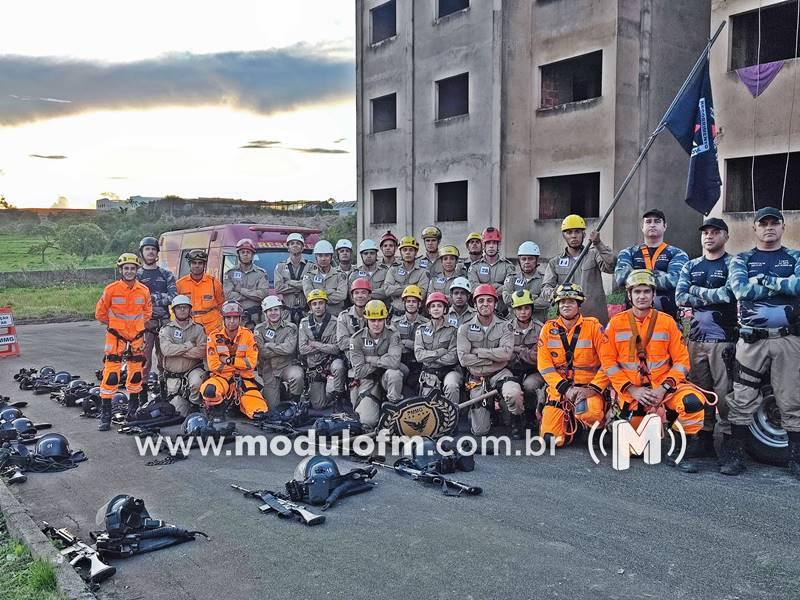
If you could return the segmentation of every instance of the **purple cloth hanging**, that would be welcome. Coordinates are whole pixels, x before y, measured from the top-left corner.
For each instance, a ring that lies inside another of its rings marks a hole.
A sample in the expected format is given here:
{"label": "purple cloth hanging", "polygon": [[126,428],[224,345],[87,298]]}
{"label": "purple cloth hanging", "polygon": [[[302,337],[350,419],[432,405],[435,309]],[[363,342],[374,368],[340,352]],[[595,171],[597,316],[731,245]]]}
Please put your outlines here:
{"label": "purple cloth hanging", "polygon": [[776,61],[742,68],[736,70],[737,75],[742,82],[748,89],[754,98],[762,94],[774,79],[783,66],[784,61]]}

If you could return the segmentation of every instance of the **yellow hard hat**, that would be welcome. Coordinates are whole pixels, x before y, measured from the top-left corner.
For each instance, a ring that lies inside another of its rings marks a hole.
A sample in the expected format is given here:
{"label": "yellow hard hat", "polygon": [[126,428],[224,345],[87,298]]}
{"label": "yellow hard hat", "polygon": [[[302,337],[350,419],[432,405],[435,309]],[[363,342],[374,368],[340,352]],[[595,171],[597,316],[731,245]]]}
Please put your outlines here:
{"label": "yellow hard hat", "polygon": [[581,286],[575,283],[561,284],[556,288],[552,300],[552,304],[557,304],[560,300],[569,299],[574,299],[580,303],[584,302],[586,298]]}
{"label": "yellow hard hat", "polygon": [[530,291],[526,289],[515,291],[512,295],[512,308],[517,308],[523,306],[529,305],[533,305],[534,301]]}
{"label": "yellow hard hat", "polygon": [[452,256],[457,258],[460,256],[460,252],[456,246],[447,245],[440,248],[439,253],[440,257],[448,256]]}
{"label": "yellow hard hat", "polygon": [[122,253],[118,258],[116,262],[117,267],[120,268],[126,264],[133,264],[137,266],[142,266],[137,255],[132,253]]}
{"label": "yellow hard hat", "polygon": [[415,297],[421,301],[423,296],[422,289],[416,285],[412,284],[405,287],[401,295],[401,299],[404,299],[408,297]]}
{"label": "yellow hard hat", "polygon": [[626,284],[626,290],[640,285],[647,285],[654,289],[656,288],[656,283],[655,278],[651,270],[647,269],[633,269],[626,278],[625,286]]}
{"label": "yellow hard hat", "polygon": [[418,250],[419,248],[419,244],[417,240],[412,236],[403,236],[400,241],[398,248],[408,247],[412,247]]}
{"label": "yellow hard hat", "polygon": [[585,229],[587,228],[585,220],[580,216],[576,214],[571,214],[563,219],[561,226],[561,232],[571,229]]}
{"label": "yellow hard hat", "polygon": [[371,300],[364,306],[364,319],[369,320],[379,320],[388,318],[388,311],[386,306],[381,300]]}
{"label": "yellow hard hat", "polygon": [[442,232],[438,227],[434,226],[429,226],[424,228],[422,232],[421,236],[423,240],[427,238],[435,238],[440,241],[442,237]]}
{"label": "yellow hard hat", "polygon": [[328,301],[328,296],[327,292],[323,289],[313,289],[307,294],[306,299],[309,304],[315,300],[323,300]]}
{"label": "yellow hard hat", "polygon": [[470,242],[468,241],[475,240],[482,241],[481,234],[478,232],[472,232],[467,235],[465,242]]}

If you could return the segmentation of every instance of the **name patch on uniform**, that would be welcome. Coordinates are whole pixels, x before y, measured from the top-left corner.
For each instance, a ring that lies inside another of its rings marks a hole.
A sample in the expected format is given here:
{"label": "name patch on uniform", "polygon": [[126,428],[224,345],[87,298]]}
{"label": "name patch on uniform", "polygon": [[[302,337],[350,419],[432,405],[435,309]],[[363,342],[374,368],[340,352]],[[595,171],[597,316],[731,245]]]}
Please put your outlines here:
{"label": "name patch on uniform", "polygon": [[430,265],[430,261],[427,259],[421,259],[419,265],[420,263],[420,267],[425,268],[426,268]]}
{"label": "name patch on uniform", "polygon": [[479,269],[479,273],[482,275],[489,275],[490,273],[490,268],[487,266],[481,266]]}
{"label": "name patch on uniform", "polygon": [[475,324],[470,324],[469,330],[475,332],[479,332],[481,331],[481,327],[479,325]]}
{"label": "name patch on uniform", "polygon": [[432,336],[433,334],[433,329],[429,326],[423,330],[423,335],[428,336]]}
{"label": "name patch on uniform", "polygon": [[357,277],[368,277],[368,276],[367,272],[363,271],[358,271],[357,275],[359,276]]}
{"label": "name patch on uniform", "polygon": [[453,326],[458,326],[458,319],[455,317],[449,317],[448,319],[448,323]]}
{"label": "name patch on uniform", "polygon": [[264,334],[267,339],[273,339],[275,336],[275,331],[269,329],[265,331],[265,334]]}
{"label": "name patch on uniform", "polygon": [[243,273],[240,271],[234,271],[233,274],[233,278],[236,279],[242,279]]}
{"label": "name patch on uniform", "polygon": [[211,295],[203,295],[202,298],[205,301],[209,301],[213,300],[213,296]]}
{"label": "name patch on uniform", "polygon": [[446,281],[447,280],[443,277],[437,277],[436,282],[439,284],[444,284]]}
{"label": "name patch on uniform", "polygon": [[368,339],[364,339],[364,347],[370,348],[375,346],[373,339]]}
{"label": "name patch on uniform", "polygon": [[405,269],[401,267],[402,268],[398,268],[397,273],[398,276],[405,276],[407,273]]}
{"label": "name patch on uniform", "polygon": [[173,337],[176,339],[182,339],[183,335],[183,332],[180,330],[174,330]]}
{"label": "name patch on uniform", "polygon": [[515,281],[515,285],[518,286],[524,286],[525,282],[526,281],[522,278],[516,278]]}
{"label": "name patch on uniform", "polygon": [[410,327],[411,323],[410,323],[404,319],[402,321],[398,321],[397,324],[404,329],[408,329]]}
{"label": "name patch on uniform", "polygon": [[558,265],[561,267],[565,267],[569,266],[569,258],[563,257],[559,259],[559,261]]}
{"label": "name patch on uniform", "polygon": [[320,275],[315,275],[313,280],[315,284],[316,283],[323,283],[324,279],[324,277]]}

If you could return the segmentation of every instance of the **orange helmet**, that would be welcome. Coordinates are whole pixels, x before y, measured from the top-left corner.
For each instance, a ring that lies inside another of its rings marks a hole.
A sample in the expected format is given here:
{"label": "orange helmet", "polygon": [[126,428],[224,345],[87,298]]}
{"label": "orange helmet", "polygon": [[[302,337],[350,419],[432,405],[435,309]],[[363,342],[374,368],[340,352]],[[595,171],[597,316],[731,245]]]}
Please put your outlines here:
{"label": "orange helmet", "polygon": [[426,306],[428,306],[434,302],[439,302],[443,303],[446,308],[449,304],[449,301],[447,297],[444,293],[440,292],[432,292],[426,300]]}
{"label": "orange helmet", "polygon": [[484,230],[481,236],[483,242],[493,241],[498,243],[501,242],[501,233],[499,229],[490,226],[485,229]]}
{"label": "orange helmet", "polygon": [[397,238],[390,230],[386,230],[388,231],[381,236],[380,240],[380,244],[381,244],[387,240],[392,241],[396,244],[395,245],[399,242]]}
{"label": "orange helmet", "polygon": [[475,289],[473,293],[473,299],[475,300],[480,296],[487,295],[492,296],[496,301],[498,298],[497,293],[493,285],[489,284],[479,284]]}
{"label": "orange helmet", "polygon": [[351,293],[356,290],[361,289],[366,290],[372,293],[372,287],[370,281],[366,278],[362,277],[355,279],[351,285],[350,290]]}

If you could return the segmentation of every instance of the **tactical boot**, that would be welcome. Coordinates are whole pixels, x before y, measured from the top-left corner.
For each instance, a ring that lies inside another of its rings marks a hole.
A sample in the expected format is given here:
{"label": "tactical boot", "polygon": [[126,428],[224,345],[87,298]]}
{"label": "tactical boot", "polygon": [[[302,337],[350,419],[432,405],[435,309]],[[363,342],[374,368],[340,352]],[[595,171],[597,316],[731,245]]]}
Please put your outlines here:
{"label": "tactical boot", "polygon": [[126,420],[133,420],[137,411],[139,407],[140,401],[140,393],[130,393],[128,401],[127,408]]}
{"label": "tactical boot", "polygon": [[520,440],[524,439],[526,426],[524,414],[518,415],[510,414],[511,434],[511,438],[514,440]]}
{"label": "tactical boot", "polygon": [[[676,463],[675,458],[664,453],[664,461],[668,466],[677,467],[681,472],[688,473],[697,473],[699,469],[695,459],[703,455],[703,441],[699,435],[686,435],[686,445],[684,455],[680,462]],[[667,450],[670,443],[666,437],[667,443]]]}
{"label": "tactical boot", "polygon": [[111,419],[112,415],[111,406],[111,398],[103,398],[101,401],[101,408],[100,423],[98,426],[98,431],[106,431],[110,430]]}
{"label": "tactical boot", "polygon": [[720,473],[727,475],[735,476],[739,475],[745,471],[745,452],[746,442],[750,434],[748,426],[742,425],[731,425],[731,435],[725,434],[722,450]]}
{"label": "tactical boot", "polygon": [[349,395],[345,392],[334,392],[332,395],[334,406],[334,412],[346,414],[353,417],[355,414]]}
{"label": "tactical boot", "polygon": [[788,448],[789,450],[789,458],[788,467],[791,475],[793,475],[796,479],[800,480],[800,432],[788,432],[789,444]]}
{"label": "tactical boot", "polygon": [[699,457],[717,458],[717,454],[714,443],[714,436],[713,431],[702,430],[698,434],[701,441]]}

